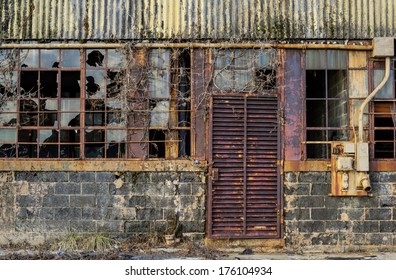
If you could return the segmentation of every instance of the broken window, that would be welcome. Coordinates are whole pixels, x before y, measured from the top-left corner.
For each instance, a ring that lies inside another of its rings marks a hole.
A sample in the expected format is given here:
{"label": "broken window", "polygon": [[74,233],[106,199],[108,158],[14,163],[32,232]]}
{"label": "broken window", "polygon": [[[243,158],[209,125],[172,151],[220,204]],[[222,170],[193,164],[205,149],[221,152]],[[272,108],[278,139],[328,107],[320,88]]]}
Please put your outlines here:
{"label": "broken window", "polygon": [[139,58],[139,50],[127,54],[125,50],[102,49],[21,49],[12,51],[0,50],[0,157],[29,158],[89,159],[102,158],[175,158],[189,156],[191,152],[190,141],[190,110],[190,55],[188,50],[183,51],[164,49],[154,49],[147,52],[146,58]]}
{"label": "broken window", "polygon": [[[376,94],[371,105],[371,119],[372,129],[371,140],[374,158],[377,159],[396,159],[396,106],[395,85],[396,81],[394,73],[395,65],[395,60],[391,67],[389,80],[385,84],[383,88]],[[385,74],[384,63],[375,62],[373,72],[374,79],[373,89],[381,82]]]}
{"label": "broken window", "polygon": [[214,66],[213,81],[214,89],[218,91],[237,92],[257,92],[275,89],[276,85],[276,50],[270,49],[255,50],[249,49],[236,49],[232,50],[214,50]]}
{"label": "broken window", "polygon": [[307,50],[306,55],[306,144],[306,157],[313,159],[328,159],[330,156],[330,141],[347,141],[349,138],[348,130],[349,126],[348,103],[347,80],[347,52],[335,50]]}

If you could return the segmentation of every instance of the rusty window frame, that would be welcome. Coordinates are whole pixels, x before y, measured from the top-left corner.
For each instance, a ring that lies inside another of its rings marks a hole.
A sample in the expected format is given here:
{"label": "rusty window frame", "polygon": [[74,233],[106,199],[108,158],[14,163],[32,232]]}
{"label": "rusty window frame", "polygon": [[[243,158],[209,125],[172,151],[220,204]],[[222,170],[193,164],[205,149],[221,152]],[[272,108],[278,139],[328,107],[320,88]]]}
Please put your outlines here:
{"label": "rusty window frame", "polygon": [[[305,77],[305,85],[304,106],[305,110],[304,121],[304,147],[303,160],[328,160],[330,157],[330,145],[331,141],[345,141],[349,140],[349,110],[348,81],[349,77],[348,64],[348,51],[340,50],[307,50],[305,58],[306,62]],[[329,74],[335,71],[343,71],[345,75],[344,89],[345,93],[345,97],[329,97]],[[314,77],[322,73],[324,77],[324,96],[320,96],[308,97],[308,73],[312,72]],[[309,103],[313,104],[315,102],[324,102],[324,121],[322,125],[312,125],[310,127],[308,122],[314,120],[313,116],[308,116]],[[345,107],[343,111],[345,125],[336,125],[330,126],[332,120],[329,115],[330,106],[328,105],[332,102],[342,102]],[[320,154],[315,154],[314,147],[323,146],[319,148]],[[321,139],[315,139],[315,132],[324,134],[317,137]],[[334,131],[338,136],[331,136]],[[310,53],[314,56],[309,58]],[[341,58],[344,54],[344,59]]]}
{"label": "rusty window frame", "polygon": [[[109,67],[107,57],[112,48],[102,50],[104,54],[103,64],[92,67],[86,64],[91,49],[74,49],[80,52],[79,61],[79,67],[73,68],[60,68],[56,69],[40,68],[42,49],[30,49],[31,54],[37,52],[37,58],[38,64],[33,68],[29,68],[28,72],[37,73],[37,82],[40,83],[41,72],[49,71],[58,73],[58,96],[52,100],[58,105],[54,113],[58,122],[56,127],[50,126],[41,127],[39,121],[34,125],[20,127],[20,118],[23,113],[21,103],[32,98],[18,98],[16,109],[4,113],[3,110],[0,114],[15,114],[17,118],[15,125],[0,125],[0,132],[4,132],[0,138],[0,144],[9,146],[0,157],[5,158],[59,159],[63,160],[82,159],[93,160],[98,157],[90,157],[87,150],[88,146],[101,146],[103,151],[99,158],[148,159],[150,140],[146,137],[135,139],[130,136],[136,128],[129,125],[129,117],[124,109],[118,110],[121,114],[125,114],[125,120],[128,124],[121,126],[109,126],[107,122],[108,114],[114,111],[107,109],[109,99],[107,90],[108,84],[101,82],[101,86],[106,88],[102,97],[93,100],[99,101],[103,100],[105,105],[98,110],[90,108],[86,104],[91,100],[86,94],[86,87],[89,82],[85,79],[95,72],[107,73],[104,79],[108,78],[108,71],[116,69],[121,72],[121,67]],[[63,71],[80,71],[80,95],[78,99],[80,103],[79,108],[68,111],[62,111],[62,85],[59,81]],[[191,136],[191,123],[180,125],[177,116],[172,120],[177,123],[168,123],[167,131],[173,136],[165,139],[166,151],[164,158],[177,158],[189,156],[191,152],[191,140],[189,140],[190,151],[180,156],[179,147],[180,139],[173,139],[172,137],[179,137],[179,131],[184,131]],[[67,128],[71,131],[78,131],[80,135],[78,142],[71,142],[62,143],[59,136],[61,129],[62,114],[80,112],[79,126]],[[56,148],[55,155],[48,157],[44,155],[40,156],[40,146],[44,140],[39,133],[44,130],[59,131],[55,141],[45,144]],[[107,150],[111,143],[107,136],[111,132],[123,132],[126,141],[117,142],[118,146],[125,145],[124,152],[116,157],[109,156]],[[178,103],[177,86],[170,85],[172,94],[169,100],[173,107],[168,109],[170,114],[176,115],[181,111],[186,111],[190,116],[191,121],[191,100],[189,110],[179,110],[175,107]],[[20,60],[22,49],[16,50],[19,66],[13,69],[12,73],[17,73],[18,77],[16,86],[19,97],[21,92],[21,73],[26,71],[22,70]],[[70,157],[61,157],[61,146],[66,144],[77,146],[78,156]],[[31,142],[19,142],[21,130],[26,131],[30,130],[33,134]],[[31,145],[34,153],[27,156],[21,156],[20,145]],[[129,151],[129,146],[144,146],[144,151],[137,156]],[[99,140],[91,140],[86,133],[88,130],[100,132]],[[88,122],[90,115],[101,115],[104,120],[100,123]],[[169,75],[180,72],[179,66],[175,64],[173,69],[169,69]],[[70,51],[65,49],[51,49],[58,51],[60,60],[64,51]],[[0,71],[4,72],[11,70],[3,65],[0,65]],[[41,87],[36,94],[41,98]],[[36,111],[37,117],[40,120],[40,112]]]}
{"label": "rusty window frame", "polygon": [[[370,116],[370,154],[372,160],[396,160],[396,79],[395,75],[396,65],[396,59],[393,59],[391,66],[391,71],[389,80],[373,99],[370,103],[369,118]],[[383,61],[371,60],[372,79],[371,86],[372,90],[376,87],[380,80],[383,76],[385,71],[385,66]]]}

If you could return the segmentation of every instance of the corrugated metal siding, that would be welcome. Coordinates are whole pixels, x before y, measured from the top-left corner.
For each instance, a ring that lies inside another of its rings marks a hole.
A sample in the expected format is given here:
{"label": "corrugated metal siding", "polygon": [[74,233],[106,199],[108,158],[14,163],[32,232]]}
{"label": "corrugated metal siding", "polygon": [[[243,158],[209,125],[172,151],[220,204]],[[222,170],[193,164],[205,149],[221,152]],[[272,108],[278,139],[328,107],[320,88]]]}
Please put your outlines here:
{"label": "corrugated metal siding", "polygon": [[1,21],[0,28],[2,39],[68,39],[75,40],[86,39],[90,40],[101,39],[201,39],[205,38],[218,39],[240,38],[245,39],[289,38],[300,39],[319,39],[323,38],[346,39],[367,39],[377,36],[394,36],[396,23],[396,1],[391,0],[227,0],[2,0],[0,9]]}

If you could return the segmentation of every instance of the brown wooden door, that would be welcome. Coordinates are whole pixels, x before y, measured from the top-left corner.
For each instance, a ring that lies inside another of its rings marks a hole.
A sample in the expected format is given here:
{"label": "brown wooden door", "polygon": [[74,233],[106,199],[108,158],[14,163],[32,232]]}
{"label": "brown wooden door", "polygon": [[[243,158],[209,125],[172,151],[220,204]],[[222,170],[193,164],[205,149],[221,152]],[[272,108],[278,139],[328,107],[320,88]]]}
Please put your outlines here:
{"label": "brown wooden door", "polygon": [[279,155],[278,103],[276,96],[259,96],[237,95],[216,95],[211,98],[211,127],[210,144],[211,148],[208,205],[208,230],[209,237],[216,238],[280,238],[280,198],[278,161]]}

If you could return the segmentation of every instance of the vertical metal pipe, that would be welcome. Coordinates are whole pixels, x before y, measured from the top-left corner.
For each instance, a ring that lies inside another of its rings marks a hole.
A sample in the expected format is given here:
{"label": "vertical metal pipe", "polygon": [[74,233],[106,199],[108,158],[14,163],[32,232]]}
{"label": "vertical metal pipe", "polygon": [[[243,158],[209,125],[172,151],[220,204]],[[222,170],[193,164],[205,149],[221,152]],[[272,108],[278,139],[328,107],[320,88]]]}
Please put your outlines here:
{"label": "vertical metal pipe", "polygon": [[390,57],[386,57],[385,72],[384,78],[383,79],[380,84],[376,87],[370,95],[366,97],[366,98],[361,105],[358,112],[359,112],[359,116],[358,121],[359,119],[358,128],[358,140],[359,142],[363,142],[363,114],[364,110],[367,105],[382,88],[388,80],[390,75]]}

